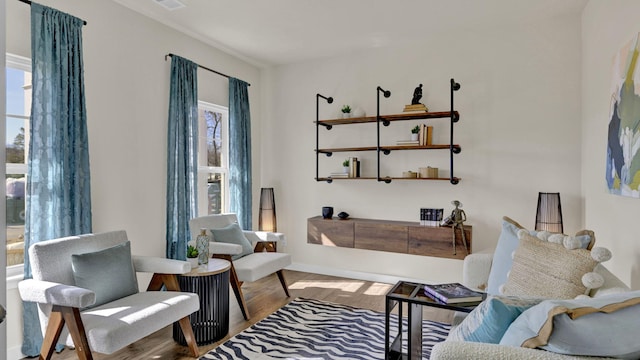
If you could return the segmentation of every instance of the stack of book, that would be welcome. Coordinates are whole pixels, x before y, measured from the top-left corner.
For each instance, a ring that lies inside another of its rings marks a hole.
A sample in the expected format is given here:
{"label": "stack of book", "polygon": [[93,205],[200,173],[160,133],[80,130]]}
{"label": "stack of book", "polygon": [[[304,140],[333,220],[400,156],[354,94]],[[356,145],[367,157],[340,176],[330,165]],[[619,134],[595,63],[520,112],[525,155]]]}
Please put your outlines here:
{"label": "stack of book", "polygon": [[440,208],[420,208],[420,225],[425,226],[432,226],[436,227],[439,226],[443,218],[444,209]]}
{"label": "stack of book", "polygon": [[420,141],[418,140],[398,140],[397,143],[397,145],[420,145]]}
{"label": "stack of book", "polygon": [[333,178],[347,178],[349,174],[348,173],[340,172],[332,172],[331,174],[330,172],[330,177]]}
{"label": "stack of book", "polygon": [[428,126],[424,124],[420,124],[419,139],[419,145],[421,146],[430,145],[432,144],[433,130],[433,126]]}
{"label": "stack of book", "polygon": [[446,284],[428,285],[424,285],[424,291],[426,295],[436,300],[447,304],[479,302],[483,300],[485,293],[474,291],[459,283],[448,283]]}

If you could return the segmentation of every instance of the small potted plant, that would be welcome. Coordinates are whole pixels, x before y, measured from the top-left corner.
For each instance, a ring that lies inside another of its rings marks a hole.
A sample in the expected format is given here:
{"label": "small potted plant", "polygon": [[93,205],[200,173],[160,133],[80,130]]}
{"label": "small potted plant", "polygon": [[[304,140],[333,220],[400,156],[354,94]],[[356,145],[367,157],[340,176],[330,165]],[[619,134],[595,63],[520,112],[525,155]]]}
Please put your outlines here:
{"label": "small potted plant", "polygon": [[349,159],[345,159],[347,160],[344,160],[342,164],[343,166],[344,173],[349,173],[349,163],[350,165]]}
{"label": "small potted plant", "polygon": [[193,245],[188,245],[187,250],[186,257],[187,255],[187,260],[190,264],[192,269],[198,267],[198,257],[199,253],[196,247],[192,246]]}
{"label": "small potted plant", "polygon": [[351,107],[348,105],[344,105],[341,110],[343,114],[343,118],[350,118],[351,116]]}
{"label": "small potted plant", "polygon": [[415,127],[411,129],[411,140],[414,141],[418,140],[420,128],[419,125],[416,125]]}

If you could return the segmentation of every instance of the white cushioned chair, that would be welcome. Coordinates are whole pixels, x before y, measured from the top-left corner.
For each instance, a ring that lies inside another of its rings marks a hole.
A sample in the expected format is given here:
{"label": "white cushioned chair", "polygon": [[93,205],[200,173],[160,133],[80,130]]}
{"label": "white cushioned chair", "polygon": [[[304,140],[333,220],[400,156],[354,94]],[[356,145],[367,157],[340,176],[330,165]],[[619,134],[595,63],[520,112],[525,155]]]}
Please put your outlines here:
{"label": "white cushioned chair", "polygon": [[[252,282],[275,273],[278,277],[287,297],[290,296],[284,275],[282,270],[291,264],[291,255],[277,252],[277,243],[284,243],[284,234],[278,233],[243,230],[244,237],[250,242],[253,252],[234,260],[232,256],[243,254],[243,246],[236,244],[219,242],[214,239],[210,244],[210,253],[212,257],[222,258],[231,262],[230,277],[230,282],[244,317],[247,321],[250,317],[241,287],[243,282]],[[208,236],[212,235],[211,229],[222,229],[238,223],[236,214],[220,214],[200,217],[190,220],[190,226],[192,241],[196,239],[201,229],[206,229]]]}
{"label": "white cushioned chair", "polygon": [[[160,258],[131,256],[129,243],[123,230],[99,234],[89,234],[44,241],[32,245],[29,250],[33,278],[19,282],[19,292],[23,300],[37,303],[44,338],[40,359],[49,359],[58,341],[74,348],[80,359],[92,359],[92,352],[110,354],[175,322],[179,322],[192,356],[197,357],[199,352],[188,316],[199,309],[199,300],[197,294],[180,292],[175,275],[190,272],[189,262]],[[135,271],[154,273],[146,292],[139,292]],[[120,298],[118,292],[126,288],[129,294]],[[84,288],[76,285],[84,282],[90,284]],[[159,291],[163,285],[170,291]],[[104,303],[96,306],[96,301]]]}

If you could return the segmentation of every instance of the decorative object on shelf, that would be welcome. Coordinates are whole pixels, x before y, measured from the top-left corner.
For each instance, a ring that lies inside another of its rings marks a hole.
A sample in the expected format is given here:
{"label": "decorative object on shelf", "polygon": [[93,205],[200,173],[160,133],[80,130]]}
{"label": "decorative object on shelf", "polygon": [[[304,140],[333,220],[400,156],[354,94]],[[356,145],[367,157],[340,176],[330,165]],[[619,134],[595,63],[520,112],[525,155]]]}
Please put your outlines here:
{"label": "decorative object on shelf", "polygon": [[349,161],[349,177],[353,178],[357,178],[360,177],[360,162],[357,157],[351,157]]}
{"label": "decorative object on shelf", "polygon": [[188,245],[187,250],[186,257],[187,255],[187,260],[190,264],[192,269],[197,267],[199,264],[198,265],[199,258],[198,260],[199,253],[196,247],[192,246],[193,245]]}
{"label": "decorative object on shelf", "polygon": [[201,265],[208,264],[209,256],[209,246],[210,238],[207,234],[207,229],[204,228],[200,230],[200,234],[197,237],[196,242],[196,246],[198,253],[198,264]]}
{"label": "decorative object on shelf", "polygon": [[338,216],[341,220],[345,220],[348,219],[349,215],[348,213],[344,212],[340,212],[339,214],[338,212]]}
{"label": "decorative object on shelf", "polygon": [[439,176],[439,169],[437,168],[428,166],[427,169],[427,177],[430,178],[438,178]]}
{"label": "decorative object on shelf", "polygon": [[535,224],[535,230],[540,231],[545,230],[554,233],[563,233],[563,225],[561,205],[560,197],[560,193],[547,193],[539,192]]}
{"label": "decorative object on shelf", "polygon": [[332,219],[333,215],[333,207],[327,206],[323,207],[322,208],[322,217],[325,219]]}
{"label": "decorative object on shelf", "polygon": [[405,178],[417,178],[417,173],[412,171],[406,171],[402,173],[402,177]]}
{"label": "decorative object on shelf", "polygon": [[420,131],[420,127],[421,126],[417,125],[411,129],[411,140],[414,141],[418,141]]}
{"label": "decorative object on shelf", "polygon": [[415,88],[413,95],[412,102],[411,100],[411,105],[406,105],[403,112],[420,111],[428,112],[428,108],[423,104],[419,102],[422,97],[422,84],[419,84],[419,86]]}
{"label": "decorative object on shelf", "polygon": [[420,226],[431,226],[435,227],[440,226],[444,213],[444,209],[440,208],[420,208]]}
{"label": "decorative object on shelf", "polygon": [[351,116],[351,107],[348,105],[344,105],[341,110],[343,114],[343,118],[350,118]]}
{"label": "decorative object on shelf", "polygon": [[344,173],[348,174],[349,173],[349,169],[350,161],[349,159],[345,159],[342,164],[344,172]]}
{"label": "decorative object on shelf", "polygon": [[274,188],[261,188],[261,192],[259,210],[259,231],[276,232],[277,230],[276,205],[275,206]]}
{"label": "decorative object on shelf", "polygon": [[452,211],[450,220],[452,223],[452,230],[453,254],[456,255],[456,237],[455,235],[457,227],[461,231],[462,235],[462,241],[465,248],[466,253],[469,254],[469,250],[465,236],[464,228],[463,224],[466,220],[466,216],[465,211],[461,209],[462,205],[461,201],[455,200],[450,203],[455,206],[454,210]]}

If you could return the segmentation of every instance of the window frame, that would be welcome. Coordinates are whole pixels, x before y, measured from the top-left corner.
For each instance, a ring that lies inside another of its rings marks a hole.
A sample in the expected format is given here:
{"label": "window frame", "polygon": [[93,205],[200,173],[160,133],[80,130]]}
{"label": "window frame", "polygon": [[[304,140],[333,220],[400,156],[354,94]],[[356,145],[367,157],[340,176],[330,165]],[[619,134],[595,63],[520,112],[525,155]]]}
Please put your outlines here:
{"label": "window frame", "polygon": [[[5,72],[7,68],[12,68],[32,73],[32,63],[31,59],[21,56],[9,53],[5,53]],[[6,279],[7,289],[17,288],[17,283],[24,278],[24,262],[21,264],[12,265],[6,267]],[[26,176],[28,167],[26,163],[22,164],[6,163],[6,158],[5,160],[6,174],[23,174]],[[8,115],[17,115],[5,113],[3,118],[4,122],[2,126],[6,127],[7,119]],[[7,224],[5,220],[5,233]],[[6,245],[6,236],[5,238],[5,247]],[[6,198],[5,200],[5,208],[6,206]],[[25,150],[25,157],[26,155],[26,148]],[[6,83],[4,85],[6,88]]]}
{"label": "window frame", "polygon": [[229,192],[229,112],[228,107],[223,106],[201,100],[198,100],[198,115],[203,110],[217,112],[222,114],[222,127],[220,132],[222,145],[221,150],[221,167],[216,167],[201,165],[206,162],[201,158],[206,155],[207,148],[206,142],[206,126],[206,122],[202,119],[198,118],[199,133],[198,146],[198,190],[199,194],[197,203],[199,216],[203,216],[208,214],[208,195],[206,186],[202,186],[201,181],[206,182],[207,175],[219,173],[223,175],[223,189],[221,189],[222,200],[221,205],[221,213],[227,213],[230,205]]}

